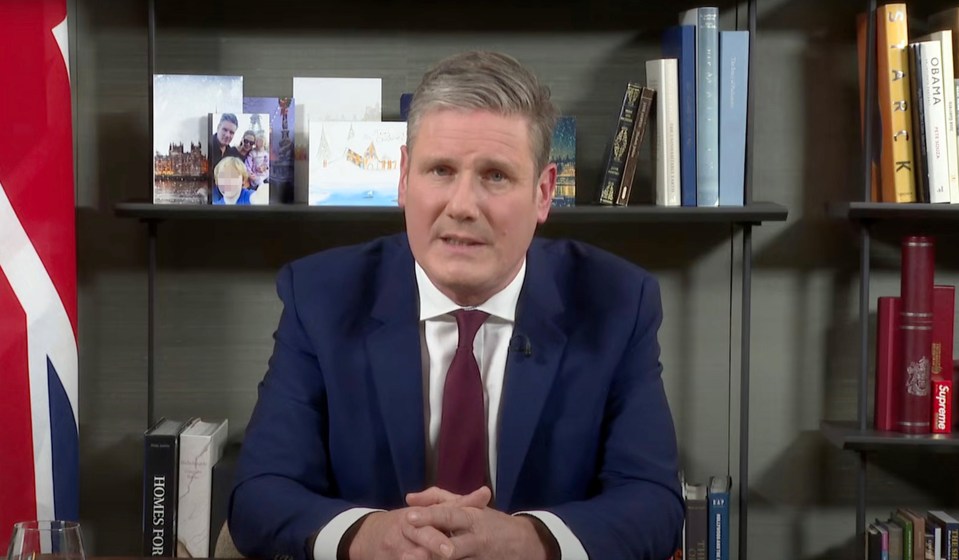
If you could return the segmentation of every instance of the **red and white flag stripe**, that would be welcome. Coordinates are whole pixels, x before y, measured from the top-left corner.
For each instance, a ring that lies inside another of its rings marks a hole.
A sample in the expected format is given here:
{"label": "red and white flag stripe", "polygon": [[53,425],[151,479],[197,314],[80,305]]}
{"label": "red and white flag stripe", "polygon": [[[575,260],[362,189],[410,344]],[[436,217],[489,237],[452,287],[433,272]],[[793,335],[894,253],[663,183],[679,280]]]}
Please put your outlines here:
{"label": "red and white flag stripe", "polygon": [[0,550],[5,549],[14,522],[29,519],[78,519],[78,379],[75,214],[71,99],[67,50],[66,0],[14,0],[0,2],[0,136],[0,381]]}

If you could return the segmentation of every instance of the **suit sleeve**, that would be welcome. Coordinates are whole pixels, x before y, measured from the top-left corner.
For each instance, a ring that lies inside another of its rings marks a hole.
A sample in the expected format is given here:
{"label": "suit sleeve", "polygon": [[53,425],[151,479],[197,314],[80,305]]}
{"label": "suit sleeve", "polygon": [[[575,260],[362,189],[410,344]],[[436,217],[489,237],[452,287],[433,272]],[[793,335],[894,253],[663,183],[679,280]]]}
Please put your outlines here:
{"label": "suit sleeve", "polygon": [[633,331],[615,373],[606,404],[603,425],[604,444],[599,459],[599,493],[591,499],[544,509],[559,516],[580,540],[591,559],[600,560],[609,558],[661,560],[670,556],[679,543],[684,515],[684,509],[678,478],[678,455],[675,433],[661,377],[660,350],[657,335],[662,319],[662,308],[658,284],[650,275],[643,280]]}
{"label": "suit sleeve", "polygon": [[308,541],[336,515],[355,505],[328,496],[333,496],[325,435],[328,431],[327,396],[319,363],[297,312],[292,269],[289,265],[281,270],[277,282],[277,289],[283,308],[267,373],[259,386],[258,400],[245,434],[229,509],[229,526],[237,548],[247,557],[272,558],[277,556],[292,557],[298,560],[310,557]]}

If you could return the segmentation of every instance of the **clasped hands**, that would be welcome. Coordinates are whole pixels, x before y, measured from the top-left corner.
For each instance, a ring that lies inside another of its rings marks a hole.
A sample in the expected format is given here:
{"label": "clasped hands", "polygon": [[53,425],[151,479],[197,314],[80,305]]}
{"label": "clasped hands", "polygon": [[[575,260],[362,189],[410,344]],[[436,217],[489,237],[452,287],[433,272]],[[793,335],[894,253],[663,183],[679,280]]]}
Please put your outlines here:
{"label": "clasped hands", "polygon": [[391,511],[372,513],[362,520],[349,545],[349,560],[412,560],[497,559],[547,560],[552,538],[538,520],[528,516],[512,516],[488,507],[491,496],[490,488],[482,487],[467,495],[458,495],[434,486],[422,492],[408,494],[406,500],[409,507]]}

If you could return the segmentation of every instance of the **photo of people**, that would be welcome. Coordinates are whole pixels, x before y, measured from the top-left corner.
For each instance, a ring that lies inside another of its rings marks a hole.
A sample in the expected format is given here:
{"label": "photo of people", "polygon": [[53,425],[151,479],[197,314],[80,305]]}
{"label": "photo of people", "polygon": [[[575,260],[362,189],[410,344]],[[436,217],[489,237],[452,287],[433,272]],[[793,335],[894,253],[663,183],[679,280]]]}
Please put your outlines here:
{"label": "photo of people", "polygon": [[[209,175],[212,167],[210,163],[211,129],[207,116],[213,112],[217,119],[212,126],[218,127],[220,115],[234,113],[242,110],[243,79],[238,76],[169,75],[154,75],[153,166],[153,202],[159,204],[209,204]],[[229,144],[236,129],[236,123],[226,122],[224,133],[230,136],[224,143]]]}
{"label": "photo of people", "polygon": [[269,204],[269,115],[257,113],[222,113],[209,115],[211,133],[209,158],[211,172],[210,179],[212,204]]}

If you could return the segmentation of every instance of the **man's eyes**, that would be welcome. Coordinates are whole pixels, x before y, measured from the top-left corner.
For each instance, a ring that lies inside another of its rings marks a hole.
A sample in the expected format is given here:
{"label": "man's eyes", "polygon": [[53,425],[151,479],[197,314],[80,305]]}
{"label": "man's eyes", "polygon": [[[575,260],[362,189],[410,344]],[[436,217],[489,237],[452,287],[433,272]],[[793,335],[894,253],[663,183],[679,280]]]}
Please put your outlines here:
{"label": "man's eyes", "polygon": [[498,170],[492,170],[486,173],[486,179],[493,182],[502,182],[507,180],[508,178],[506,174]]}

